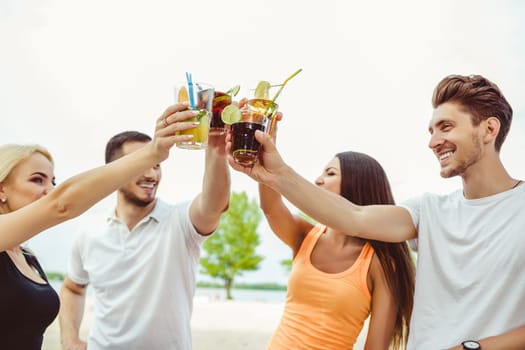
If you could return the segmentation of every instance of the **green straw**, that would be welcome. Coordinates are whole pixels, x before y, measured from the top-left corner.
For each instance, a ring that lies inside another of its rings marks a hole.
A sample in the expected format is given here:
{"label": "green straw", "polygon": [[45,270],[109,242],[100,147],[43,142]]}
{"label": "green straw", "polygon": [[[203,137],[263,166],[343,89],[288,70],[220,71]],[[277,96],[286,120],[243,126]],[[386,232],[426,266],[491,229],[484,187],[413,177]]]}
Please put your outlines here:
{"label": "green straw", "polygon": [[294,72],[294,73],[284,80],[284,81],[281,85],[279,90],[277,92],[275,96],[273,97],[272,102],[276,102],[275,101],[280,94],[287,82],[297,75],[299,73],[302,71],[302,68],[299,69]]}

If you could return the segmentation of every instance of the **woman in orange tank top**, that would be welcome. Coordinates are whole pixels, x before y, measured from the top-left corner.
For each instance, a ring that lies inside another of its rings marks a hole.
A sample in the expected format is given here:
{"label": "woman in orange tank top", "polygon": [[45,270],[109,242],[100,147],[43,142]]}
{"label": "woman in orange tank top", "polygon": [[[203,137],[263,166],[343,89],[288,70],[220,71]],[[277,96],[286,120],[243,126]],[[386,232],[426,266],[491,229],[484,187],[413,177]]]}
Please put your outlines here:
{"label": "woman in orange tank top", "polygon": [[[289,279],[285,308],[281,320],[266,349],[271,350],[321,350],[352,349],[366,319],[370,318],[365,349],[375,349],[404,348],[409,330],[409,324],[412,308],[415,269],[406,243],[386,243],[356,238],[334,230],[321,224],[314,224],[290,212],[277,192],[260,184],[259,189],[261,207],[271,228],[278,237],[293,250],[292,270]],[[315,181],[316,185],[343,196],[355,203],[363,205],[384,204],[394,204],[389,182],[381,165],[374,159],[364,154],[355,152],[338,153],[328,164],[323,172]]]}

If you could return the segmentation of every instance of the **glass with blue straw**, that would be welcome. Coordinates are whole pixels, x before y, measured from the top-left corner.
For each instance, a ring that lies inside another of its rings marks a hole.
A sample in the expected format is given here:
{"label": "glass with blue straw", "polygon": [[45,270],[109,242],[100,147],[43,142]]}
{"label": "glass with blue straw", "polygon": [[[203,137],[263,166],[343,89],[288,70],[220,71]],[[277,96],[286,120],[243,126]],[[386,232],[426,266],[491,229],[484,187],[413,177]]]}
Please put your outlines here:
{"label": "glass with blue straw", "polygon": [[175,92],[176,102],[188,102],[190,110],[196,110],[200,113],[195,117],[185,121],[190,122],[199,121],[198,127],[177,132],[177,135],[190,135],[194,136],[191,140],[178,143],[177,147],[185,149],[202,149],[207,147],[213,98],[214,98],[214,87],[208,84],[200,82],[194,82],[191,73],[186,73],[186,81],[176,85]]}

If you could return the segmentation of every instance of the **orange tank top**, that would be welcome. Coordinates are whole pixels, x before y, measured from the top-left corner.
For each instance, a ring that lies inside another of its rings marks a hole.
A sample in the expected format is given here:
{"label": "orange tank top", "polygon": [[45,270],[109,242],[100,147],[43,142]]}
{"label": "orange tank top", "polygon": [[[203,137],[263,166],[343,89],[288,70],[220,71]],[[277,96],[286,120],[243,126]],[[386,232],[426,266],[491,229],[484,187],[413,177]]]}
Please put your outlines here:
{"label": "orange tank top", "polygon": [[293,262],[289,279],[285,307],[280,323],[266,348],[268,350],[288,350],[292,349],[303,350],[331,350],[352,349],[365,321],[370,314],[371,296],[367,284],[367,275],[374,251],[370,243],[365,243],[359,256],[353,265],[343,272],[337,273],[328,273],[318,270],[311,264],[310,257],[313,249],[319,238],[327,228],[323,225],[317,225],[306,236]]}

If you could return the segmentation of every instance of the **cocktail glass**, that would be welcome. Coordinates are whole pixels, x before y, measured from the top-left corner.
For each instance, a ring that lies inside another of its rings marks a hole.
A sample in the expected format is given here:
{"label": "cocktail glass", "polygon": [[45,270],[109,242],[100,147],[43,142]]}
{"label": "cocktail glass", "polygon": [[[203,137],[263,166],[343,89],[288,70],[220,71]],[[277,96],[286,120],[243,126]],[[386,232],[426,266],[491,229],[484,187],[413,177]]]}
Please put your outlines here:
{"label": "cocktail glass", "polygon": [[192,90],[186,83],[181,83],[175,86],[175,90],[176,102],[186,102],[190,103],[189,109],[196,110],[200,113],[196,117],[185,120],[187,122],[192,122],[197,121],[200,123],[197,127],[177,132],[177,135],[193,135],[192,140],[177,143],[177,147],[185,149],[202,149],[207,147],[210,124],[210,120],[212,113],[212,107],[214,96],[214,87],[205,83],[198,82],[193,84]]}
{"label": "cocktail glass", "polygon": [[254,165],[257,161],[260,144],[255,138],[255,131],[260,130],[264,132],[271,124],[277,112],[278,106],[275,102],[265,99],[250,99],[243,108],[241,121],[231,124],[232,146],[232,155],[236,163],[246,166]]}
{"label": "cocktail glass", "polygon": [[232,103],[232,98],[231,94],[219,91],[215,91],[214,96],[212,108],[212,114],[210,124],[210,130],[209,135],[222,135],[226,132],[226,128],[224,122],[222,121],[221,114],[224,108]]}

